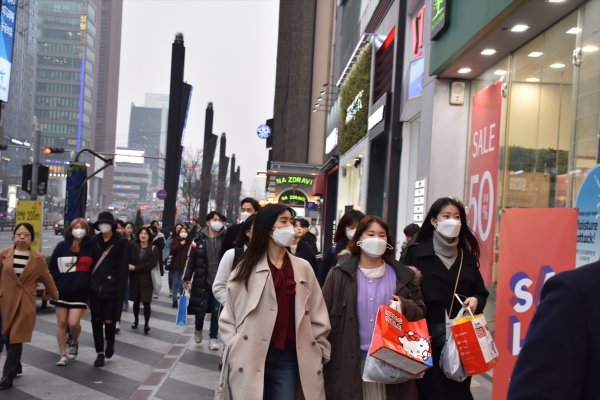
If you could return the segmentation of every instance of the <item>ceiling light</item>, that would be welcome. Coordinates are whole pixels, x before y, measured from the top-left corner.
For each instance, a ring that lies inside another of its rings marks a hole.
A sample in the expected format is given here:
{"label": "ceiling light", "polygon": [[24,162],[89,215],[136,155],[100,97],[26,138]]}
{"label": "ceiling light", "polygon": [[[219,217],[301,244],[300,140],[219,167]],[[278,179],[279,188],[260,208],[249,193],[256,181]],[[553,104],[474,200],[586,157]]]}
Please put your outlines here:
{"label": "ceiling light", "polygon": [[550,68],[556,69],[560,69],[565,67],[565,64],[559,63],[554,63],[550,65]]}
{"label": "ceiling light", "polygon": [[583,46],[581,50],[586,53],[590,53],[598,51],[600,49],[596,46],[592,45],[585,45],[587,46]]}
{"label": "ceiling light", "polygon": [[565,0],[547,0],[548,3],[561,3],[567,1]]}
{"label": "ceiling light", "polygon": [[530,77],[526,79],[527,82],[536,83],[536,82],[540,82],[540,79],[536,77]]}
{"label": "ceiling light", "polygon": [[528,57],[535,58],[537,58],[543,55],[543,52],[537,51],[533,51],[528,54]]}
{"label": "ceiling light", "polygon": [[484,49],[480,54],[485,56],[489,56],[494,54],[498,51],[496,49],[488,48],[489,49]]}
{"label": "ceiling light", "polygon": [[495,75],[502,76],[506,75],[507,71],[505,70],[499,69],[495,71],[494,72]]}
{"label": "ceiling light", "polygon": [[528,25],[520,24],[516,24],[518,25],[514,25],[510,30],[512,32],[523,32],[530,28],[529,27]]}
{"label": "ceiling light", "polygon": [[472,70],[471,68],[467,67],[464,67],[460,68],[457,72],[460,74],[467,74],[471,72]]}
{"label": "ceiling light", "polygon": [[321,96],[325,95],[326,91],[324,90],[323,89],[320,93]]}
{"label": "ceiling light", "polygon": [[568,34],[577,34],[582,31],[581,30],[581,29],[577,27],[573,27],[571,28],[567,31],[565,32]]}

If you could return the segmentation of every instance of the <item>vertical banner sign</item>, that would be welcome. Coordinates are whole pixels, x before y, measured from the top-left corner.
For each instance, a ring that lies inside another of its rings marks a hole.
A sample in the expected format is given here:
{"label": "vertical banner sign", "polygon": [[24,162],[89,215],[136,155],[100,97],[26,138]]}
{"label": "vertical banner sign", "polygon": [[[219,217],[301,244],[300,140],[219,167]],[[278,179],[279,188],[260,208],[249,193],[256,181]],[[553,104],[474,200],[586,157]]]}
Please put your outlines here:
{"label": "vertical banner sign", "polygon": [[572,208],[552,208],[546,209],[524,208],[506,209],[502,214],[500,229],[500,241],[497,292],[495,339],[499,354],[493,377],[493,400],[506,400],[510,377],[519,353],[523,345],[526,333],[538,304],[543,284],[556,273],[574,268],[576,251],[575,237],[577,229],[577,210]]}
{"label": "vertical banner sign", "polygon": [[499,143],[502,101],[501,92],[502,83],[498,82],[475,94],[473,100],[468,169],[468,221],[479,242],[481,250],[480,259],[480,269],[486,286],[491,286],[493,275],[495,225],[497,214],[496,194],[500,152]]}
{"label": "vertical banner sign", "polygon": [[0,101],[7,102],[8,98],[9,87],[11,72],[14,41],[14,37],[16,18],[17,4],[17,0],[2,0],[0,23],[0,35]]}
{"label": "vertical banner sign", "polygon": [[87,176],[87,168],[85,163],[79,163],[71,162],[68,167],[66,183],[66,194],[64,212],[64,225],[65,229],[68,227],[70,222],[79,217],[83,217],[85,212],[85,203],[87,199],[87,187],[84,183]]}
{"label": "vertical banner sign", "polygon": [[32,240],[31,247],[39,252],[41,251],[42,212],[42,200],[18,200],[16,210],[15,224],[24,223],[29,223],[34,227],[35,236]]}
{"label": "vertical banner sign", "polygon": [[589,171],[580,188],[576,202],[576,206],[579,211],[578,229],[577,236],[577,252],[576,267],[591,263],[600,260],[600,163],[596,167]]}

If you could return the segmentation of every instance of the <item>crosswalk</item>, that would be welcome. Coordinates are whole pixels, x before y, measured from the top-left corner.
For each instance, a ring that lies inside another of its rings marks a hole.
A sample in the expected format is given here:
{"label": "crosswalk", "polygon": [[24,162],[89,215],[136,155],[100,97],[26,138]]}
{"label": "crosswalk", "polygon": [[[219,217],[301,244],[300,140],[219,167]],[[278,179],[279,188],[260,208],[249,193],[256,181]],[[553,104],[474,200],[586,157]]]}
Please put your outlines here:
{"label": "crosswalk", "polygon": [[[55,315],[52,306],[45,309],[38,308],[38,315],[32,342],[24,346],[22,360],[24,373],[14,381],[14,389],[0,391],[0,399],[23,400],[43,399],[48,400],[83,399],[105,400],[120,399],[176,399],[181,400],[192,399],[214,399],[214,386],[219,377],[218,366],[221,360],[221,351],[209,351],[207,339],[199,345],[193,341],[193,317],[188,317],[188,327],[180,327],[175,324],[176,309],[171,308],[171,301],[165,290],[152,304],[151,329],[148,335],[143,335],[143,323],[135,330],[130,327],[134,319],[131,310],[122,313],[121,332],[117,337],[114,356],[101,368],[93,368],[95,353],[89,315],[82,320],[82,332],[80,338],[79,354],[76,360],[63,367],[55,366],[59,358],[57,348]],[[207,315],[204,337],[208,338],[209,316]]]}

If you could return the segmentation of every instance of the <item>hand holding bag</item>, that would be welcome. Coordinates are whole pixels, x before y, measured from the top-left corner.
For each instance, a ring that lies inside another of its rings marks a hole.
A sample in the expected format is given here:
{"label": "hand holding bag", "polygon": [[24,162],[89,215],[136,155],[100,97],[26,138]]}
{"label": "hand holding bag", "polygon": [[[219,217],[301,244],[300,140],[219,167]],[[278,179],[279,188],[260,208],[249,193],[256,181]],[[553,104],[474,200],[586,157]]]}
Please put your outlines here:
{"label": "hand holding bag", "polygon": [[228,363],[229,349],[230,348],[226,347],[223,354],[222,363],[222,367],[219,380],[216,384],[215,393],[214,400],[231,400],[231,394],[229,384],[229,367]]}
{"label": "hand holding bag", "polygon": [[[385,362],[367,354],[365,361],[362,377],[363,381],[368,382],[374,382],[386,384],[397,384],[420,378],[425,374],[422,373],[415,375],[398,368],[396,368]],[[401,306],[399,301],[393,300],[389,306],[399,312],[401,311]]]}
{"label": "hand holding bag", "polygon": [[187,324],[187,297],[185,294],[185,290],[182,295],[179,297],[178,312],[177,310],[176,324],[179,326],[186,326]]}
{"label": "hand holding bag", "polygon": [[[440,356],[439,366],[446,377],[451,380],[458,382],[463,382],[468,377],[460,359],[459,353],[451,331],[451,327],[454,323],[454,320],[449,319],[447,311],[446,314],[446,322],[445,326],[446,334],[445,336],[446,340]],[[461,249],[461,256],[458,274],[455,283],[452,300],[449,313],[452,310],[463,262],[463,253]]]}

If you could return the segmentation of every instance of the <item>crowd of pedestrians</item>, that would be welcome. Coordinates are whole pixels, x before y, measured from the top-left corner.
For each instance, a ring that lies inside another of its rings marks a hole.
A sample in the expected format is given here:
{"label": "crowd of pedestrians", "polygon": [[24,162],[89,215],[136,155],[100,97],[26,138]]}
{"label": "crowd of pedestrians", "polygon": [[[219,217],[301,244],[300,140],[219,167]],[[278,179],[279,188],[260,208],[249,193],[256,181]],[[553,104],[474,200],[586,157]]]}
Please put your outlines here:
{"label": "crowd of pedestrians", "polygon": [[[421,226],[411,224],[404,229],[406,240],[398,250],[385,220],[356,210],[347,211],[338,222],[332,244],[320,254],[307,220],[296,217],[293,208],[279,204],[260,205],[252,198],[242,199],[240,222],[229,225],[225,216],[213,210],[199,223],[179,223],[164,235],[157,220],[136,230],[133,224],[116,221],[111,212],[101,212],[93,224],[81,218],[72,221],[46,264],[44,256],[32,249],[33,226],[19,223],[14,231],[14,245],[0,252],[0,346],[5,345],[7,354],[0,382],[0,389],[11,388],[15,377],[22,372],[21,362],[22,344],[31,340],[35,319],[35,297],[29,295],[41,279],[55,309],[59,368],[78,357],[82,318],[89,306],[96,356],[94,367],[102,367],[114,354],[121,313],[133,302],[133,329],[138,329],[140,311],[143,306],[143,334],[150,334],[151,302],[156,295],[152,273],[167,273],[172,306],[178,308],[181,294],[189,292],[186,314],[194,317],[195,342],[202,345],[205,316],[210,313],[208,350],[223,351],[221,385],[233,399],[321,399],[394,399],[471,400],[470,377],[459,383],[446,377],[438,364],[447,336],[447,320],[455,317],[462,307],[481,314],[489,297],[479,270],[479,244],[467,224],[464,204],[449,196],[434,201]],[[430,337],[433,364],[421,378],[390,384],[363,381],[362,377],[379,307],[397,299],[402,314],[411,322],[425,318]],[[454,301],[455,293],[462,301]]]}

